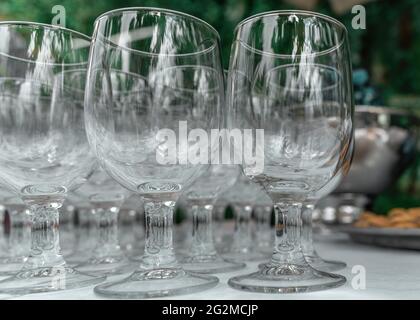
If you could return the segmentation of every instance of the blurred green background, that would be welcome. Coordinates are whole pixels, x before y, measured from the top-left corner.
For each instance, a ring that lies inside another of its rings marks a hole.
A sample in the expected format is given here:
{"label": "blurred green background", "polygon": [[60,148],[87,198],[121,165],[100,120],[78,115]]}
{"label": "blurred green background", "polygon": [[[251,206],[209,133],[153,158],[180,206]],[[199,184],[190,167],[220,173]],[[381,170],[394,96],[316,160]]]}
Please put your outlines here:
{"label": "blurred green background", "polygon": [[[54,5],[63,5],[66,10],[66,27],[91,35],[95,18],[102,13],[116,8],[138,6],[150,6],[168,8],[192,14],[212,24],[219,32],[222,38],[223,55],[225,68],[228,64],[230,47],[234,26],[245,17],[264,11],[282,9],[306,9],[321,12],[332,16],[340,20],[348,27],[353,55],[353,64],[355,69],[364,68],[369,76],[369,83],[374,86],[377,93],[380,97],[379,101],[387,104],[411,106],[419,104],[420,88],[420,18],[420,0],[372,0],[368,1],[346,0],[195,0],[106,0],[98,1],[76,0],[0,0],[0,20],[25,20],[50,23],[54,15],[51,10]],[[351,5],[362,3],[366,9],[366,30],[355,30],[351,28],[351,21],[354,16],[351,12]]]}
{"label": "blurred green background", "polygon": [[[91,35],[95,18],[106,11],[124,7],[144,6],[166,8],[188,13],[209,22],[218,30],[221,35],[224,67],[228,67],[231,42],[235,25],[248,16],[265,11],[285,9],[302,9],[320,12],[335,17],[347,26],[349,33],[354,74],[356,104],[380,104],[388,106],[409,108],[420,115],[420,0],[199,0],[104,0],[100,1],[74,0],[0,0],[0,20],[26,20],[47,23],[51,23],[56,13],[52,13],[52,6],[61,5],[66,9],[66,27]],[[420,206],[420,157],[406,173],[395,186],[379,197],[374,206],[375,212],[384,213],[394,206],[402,207]],[[366,10],[366,29],[353,29],[351,22],[355,15],[351,10],[355,4],[362,4]],[[416,186],[410,183],[417,176]]]}

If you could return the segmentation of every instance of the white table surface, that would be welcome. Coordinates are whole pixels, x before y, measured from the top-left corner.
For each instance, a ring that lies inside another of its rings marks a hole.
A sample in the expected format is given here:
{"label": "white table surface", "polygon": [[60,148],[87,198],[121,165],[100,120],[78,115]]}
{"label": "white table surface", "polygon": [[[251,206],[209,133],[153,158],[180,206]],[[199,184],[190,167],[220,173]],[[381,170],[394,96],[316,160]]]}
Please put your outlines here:
{"label": "white table surface", "polygon": [[[234,300],[247,299],[257,300],[286,299],[420,299],[420,251],[398,250],[364,245],[351,242],[346,235],[340,234],[324,237],[315,244],[320,255],[325,258],[345,261],[348,265],[346,269],[337,272],[347,277],[347,283],[339,288],[309,293],[287,294],[267,294],[243,292],[231,288],[227,285],[227,281],[231,276],[255,271],[258,263],[249,263],[246,269],[229,273],[217,274],[221,282],[214,288],[198,293],[167,298],[165,299],[208,300],[230,299]],[[102,299],[95,294],[92,287],[55,292],[12,297],[2,296],[1,299]],[[352,274],[352,267],[359,264],[366,269],[366,290],[357,290],[352,287],[352,280],[356,274]],[[118,279],[122,276],[107,278],[111,280]]]}

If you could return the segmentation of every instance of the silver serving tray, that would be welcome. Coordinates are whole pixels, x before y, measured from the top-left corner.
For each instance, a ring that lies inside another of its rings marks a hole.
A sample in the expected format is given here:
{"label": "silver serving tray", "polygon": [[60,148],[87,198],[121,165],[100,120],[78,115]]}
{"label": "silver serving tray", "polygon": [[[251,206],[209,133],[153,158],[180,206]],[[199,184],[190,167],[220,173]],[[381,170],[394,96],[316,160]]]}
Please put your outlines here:
{"label": "silver serving tray", "polygon": [[416,229],[390,228],[361,228],[349,226],[344,227],[340,227],[340,231],[347,233],[353,241],[364,244],[375,245],[386,247],[417,250],[420,250],[420,228]]}

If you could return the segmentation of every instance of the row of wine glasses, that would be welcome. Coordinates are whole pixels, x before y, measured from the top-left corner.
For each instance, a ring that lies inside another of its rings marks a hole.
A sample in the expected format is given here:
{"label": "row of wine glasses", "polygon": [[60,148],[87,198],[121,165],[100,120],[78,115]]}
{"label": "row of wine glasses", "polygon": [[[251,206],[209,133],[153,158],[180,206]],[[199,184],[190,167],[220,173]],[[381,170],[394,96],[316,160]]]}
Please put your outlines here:
{"label": "row of wine glasses", "polygon": [[[251,183],[244,184],[245,179],[237,179],[233,185],[229,186],[226,192],[214,201],[221,214],[217,219],[212,218],[218,214],[211,204],[206,204],[205,193],[199,200],[196,192],[193,201],[202,208],[194,208],[182,195],[175,213],[176,229],[174,243],[176,254],[181,257],[190,256],[181,260],[184,267],[195,272],[212,273],[227,272],[242,269],[246,264],[240,262],[268,260],[274,240],[271,230],[273,221],[273,205],[270,198],[261,190]],[[111,193],[110,185],[114,184],[112,180],[97,178],[104,177],[104,172],[100,169],[92,175],[84,186],[90,186],[95,184],[95,199],[100,194],[108,195],[108,199],[115,199],[108,208],[111,212],[105,215],[103,210],[98,211],[98,204],[94,201],[89,201],[93,196],[89,194],[83,197],[81,191],[90,189],[83,186],[70,194],[60,210],[60,247],[67,263],[78,266],[83,264],[92,268],[95,273],[103,272],[109,276],[124,273],[124,264],[132,263],[127,258],[136,261],[141,258],[144,235],[144,222],[143,205],[135,193],[123,199],[117,193],[125,190],[117,185]],[[0,236],[0,276],[11,274],[22,265],[30,249],[30,225],[26,208],[20,199],[9,194],[5,199],[0,218],[1,231]],[[303,250],[306,258],[313,267],[320,258],[315,259],[312,244],[311,231],[303,224]],[[340,269],[345,267],[344,263],[329,262],[325,265],[316,265],[318,270]],[[248,252],[230,262],[225,259],[232,252]],[[307,203],[303,213],[308,222],[313,206]],[[215,178],[204,173],[194,185],[199,185],[200,181],[212,181],[203,178]],[[249,254],[251,248],[260,255],[259,260]],[[252,218],[247,215],[245,220],[241,212],[252,212]],[[234,193],[247,195],[239,199]],[[231,200],[227,200],[227,196],[233,193]],[[102,179],[109,183],[98,184]],[[120,213],[117,218],[113,212]],[[251,201],[250,196],[254,196],[255,200]],[[258,192],[253,195],[250,190]]]}
{"label": "row of wine glasses", "polygon": [[[221,212],[220,218],[212,219],[217,213],[211,204],[206,204],[208,198],[204,194],[199,200],[196,192],[193,200],[197,207],[184,200],[184,195],[179,202],[176,214],[175,249],[177,255],[182,257],[181,262],[185,269],[201,273],[218,273],[239,270],[245,267],[245,262],[268,260],[273,244],[272,222],[273,218],[273,204],[263,191],[248,183],[244,184],[245,179],[237,179],[233,185],[229,186],[226,193],[213,200]],[[89,196],[81,196],[81,191],[89,188],[82,187],[68,195],[67,199],[60,211],[60,241],[61,251],[68,264],[77,266],[77,269],[90,268],[89,272],[102,273],[111,276],[128,272],[132,263],[140,259],[143,251],[144,227],[143,205],[138,197],[134,194],[122,200],[118,195],[118,191],[125,192],[117,184],[113,193],[109,186],[115,184],[109,179],[97,179],[104,176],[104,172],[99,168],[98,173],[93,174],[84,186],[95,185],[95,198],[101,193],[110,197],[116,193],[118,201],[112,201],[111,206],[105,207],[112,212],[105,214],[103,209],[99,211],[95,201],[89,201]],[[1,230],[0,235],[0,276],[12,275],[23,263],[30,250],[30,225],[26,208],[20,199],[9,194],[4,201],[4,209],[0,215]],[[308,203],[303,210],[304,223],[302,233],[302,243],[305,259],[318,270],[331,271],[345,268],[345,263],[322,260],[313,250],[310,223],[313,205]],[[193,185],[199,185],[200,181],[212,181],[214,177],[204,173]],[[228,201],[227,196],[232,193],[244,194],[241,200],[234,196]],[[241,212],[252,212],[252,218],[243,216]],[[238,253],[245,252],[232,259],[230,252]],[[251,247],[259,258],[250,254]],[[250,194],[248,186],[257,194]],[[255,197],[254,201],[249,200],[251,196]],[[103,180],[109,183],[99,184]],[[121,213],[119,217],[114,213]]]}
{"label": "row of wine glasses", "polygon": [[[89,268],[89,272],[100,273],[112,276],[129,272],[133,268],[140,255],[139,251],[133,250],[133,245],[141,243],[144,235],[143,231],[144,217],[138,210],[143,206],[134,195],[124,201],[120,208],[119,227],[116,222],[102,219],[98,216],[96,204],[78,197],[82,188],[69,195],[66,202],[60,210],[60,239],[61,251],[67,263],[75,266],[79,271]],[[249,241],[231,241],[239,237],[238,232],[246,231],[245,237],[255,244],[255,252],[260,251],[263,258],[254,261],[264,261],[269,259],[269,250],[272,246],[271,234],[272,206],[271,200],[262,191],[258,200],[252,203],[252,223],[248,220],[244,220],[235,210],[233,219],[225,201],[223,210],[231,217],[226,221],[223,216],[219,227],[225,231],[225,238],[215,247],[212,235],[212,211],[207,205],[203,205],[204,212],[201,220],[196,211],[188,212],[189,208],[188,202],[180,203],[181,207],[177,211],[177,217],[175,251],[178,256],[183,267],[187,270],[200,273],[220,273],[241,270],[249,260],[245,254],[233,260],[226,259],[225,251],[229,254],[229,250],[222,250],[222,248],[235,248],[237,252],[247,252],[249,248]],[[23,222],[26,216],[24,212],[17,216],[18,211],[13,211],[16,207],[9,202],[4,205],[7,211],[0,218],[5,228],[0,235],[0,246],[3,257],[0,261],[1,270],[0,277],[13,274],[22,264],[29,251],[28,224]],[[250,207],[250,199],[244,196],[243,200],[232,199],[235,207]],[[243,178],[234,183],[227,192],[237,191],[247,192],[243,189],[238,187],[243,184]],[[93,184],[104,172],[92,175],[85,185]],[[94,191],[110,190],[108,185],[104,183],[104,189],[98,184]],[[218,205],[226,200],[224,196],[219,198]],[[236,232],[231,229],[234,221]],[[184,239],[194,239],[193,243]],[[190,251],[189,258],[184,258]],[[20,259],[15,260],[10,254]],[[314,260],[309,263],[314,266]],[[317,266],[321,271],[323,266]],[[25,208],[21,203],[20,207]],[[6,239],[6,243],[1,242]]]}
{"label": "row of wine glasses", "polygon": [[[232,277],[228,282],[231,287],[254,292],[297,292],[318,290],[339,286],[345,282],[345,277],[316,269],[317,264],[341,265],[319,259],[312,249],[310,211],[317,199],[330,191],[350,165],[353,141],[353,110],[350,57],[346,28],[341,23],[324,15],[308,12],[279,11],[260,14],[244,20],[235,29],[229,71],[225,78],[222,66],[219,35],[213,27],[201,20],[186,14],[164,9],[146,8],[130,8],[107,12],[96,19],[92,38],[62,27],[22,22],[15,23],[1,22],[0,57],[0,183],[5,190],[19,196],[31,217],[31,250],[21,269],[8,278],[0,281],[0,292],[18,294],[61,290],[93,285],[95,293],[108,297],[127,298],[145,298],[191,293],[214,287],[219,280],[213,273],[236,270],[244,267],[243,261],[266,261],[270,252],[259,250],[250,235],[250,219],[253,205],[260,204],[261,233],[271,233],[263,224],[272,211],[266,209],[268,203],[275,204],[275,239],[270,262],[264,263],[252,274]],[[64,202],[72,197],[74,201],[94,208],[93,215],[99,234],[95,248],[81,262],[76,254],[67,263],[60,249],[58,213]],[[117,218],[125,200],[133,196],[140,200],[144,208],[145,228],[144,251],[135,259],[129,260],[118,242]],[[219,200],[232,203],[237,217],[232,244],[219,251],[213,238],[212,217]],[[173,240],[173,217],[175,205],[180,199],[185,203],[193,223],[190,249],[180,253],[175,251]],[[245,131],[263,130],[263,139],[250,144],[244,139],[245,149],[264,161],[262,167],[248,161],[234,162],[242,156],[242,145],[230,143],[230,130]],[[131,272],[129,277],[106,282],[106,275]],[[217,160],[219,147],[233,156]],[[223,128],[217,139],[207,139],[214,131]]]}

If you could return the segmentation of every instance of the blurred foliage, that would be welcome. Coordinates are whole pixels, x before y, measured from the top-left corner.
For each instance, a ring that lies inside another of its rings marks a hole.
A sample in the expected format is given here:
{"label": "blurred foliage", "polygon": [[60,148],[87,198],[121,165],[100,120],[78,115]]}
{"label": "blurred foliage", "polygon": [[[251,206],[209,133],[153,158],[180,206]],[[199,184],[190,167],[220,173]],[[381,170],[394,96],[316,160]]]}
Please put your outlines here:
{"label": "blurred foliage", "polygon": [[[338,16],[334,14],[327,0],[320,0],[315,10],[332,16],[343,22],[348,27],[353,56],[353,64],[355,68],[362,68],[368,71],[372,83],[380,88],[383,95],[387,98],[396,94],[404,95],[413,94],[420,94],[420,18],[420,0],[379,0],[365,3],[367,30],[355,30],[350,27],[353,16],[351,12]],[[54,15],[51,10],[54,5],[63,5],[66,10],[66,21],[67,27],[88,34],[92,33],[94,19],[102,13],[111,10],[124,7],[145,6],[167,8],[185,12],[196,16],[212,24],[221,34],[224,66],[228,66],[229,55],[234,26],[245,17],[264,11],[284,9],[295,9],[292,5],[284,3],[280,0],[177,0],[109,0],[103,1],[69,0],[2,0],[0,4],[0,20],[26,20],[46,23],[50,23]]]}

